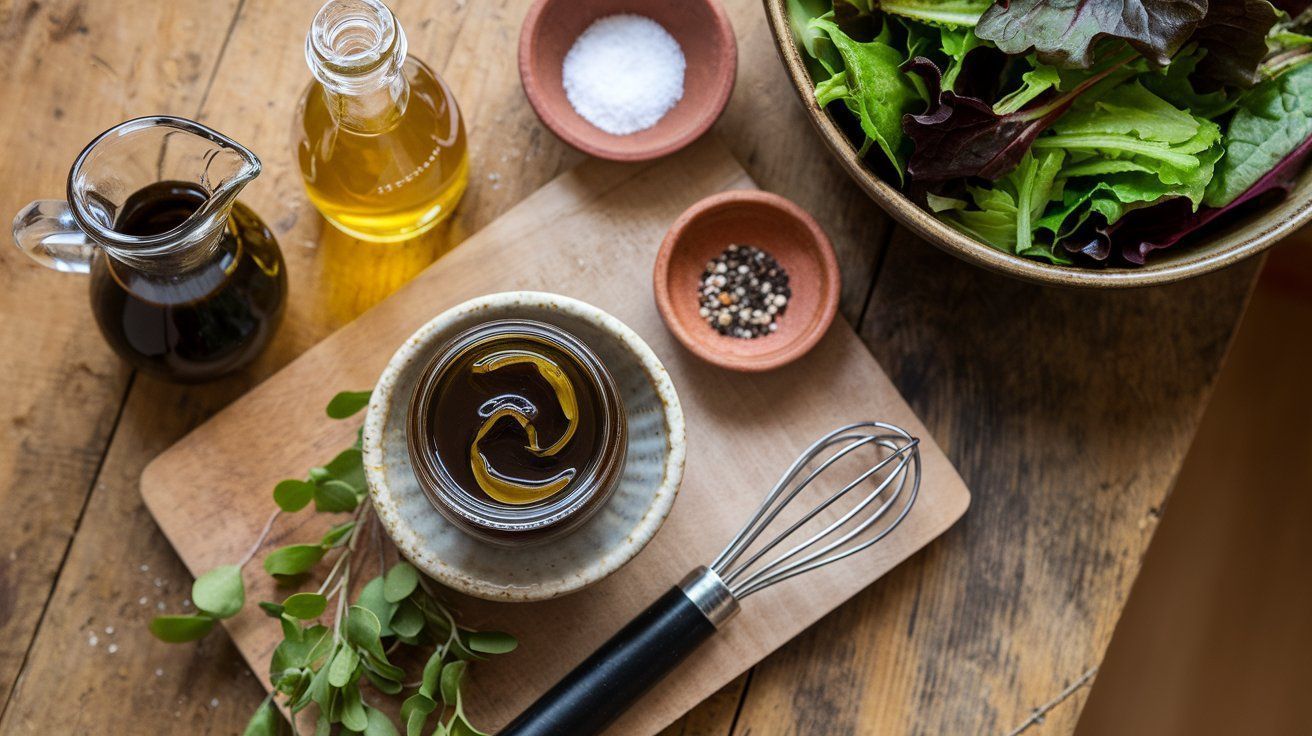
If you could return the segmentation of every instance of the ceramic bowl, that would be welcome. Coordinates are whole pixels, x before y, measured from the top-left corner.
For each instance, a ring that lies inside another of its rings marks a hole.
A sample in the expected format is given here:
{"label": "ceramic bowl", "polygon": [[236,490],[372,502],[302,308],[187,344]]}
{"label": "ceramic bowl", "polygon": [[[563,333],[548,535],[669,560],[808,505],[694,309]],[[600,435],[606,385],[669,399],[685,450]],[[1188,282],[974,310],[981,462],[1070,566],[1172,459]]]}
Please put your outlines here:
{"label": "ceramic bowl", "polygon": [[815,129],[852,179],[882,208],[910,230],[937,247],[987,269],[1032,282],[1071,287],[1116,288],[1156,285],[1174,282],[1223,268],[1264,250],[1312,219],[1312,167],[1302,173],[1290,194],[1283,202],[1172,248],[1150,254],[1147,265],[1135,268],[1084,268],[1056,265],[1008,254],[965,235],[938,220],[870,171],[861,161],[853,144],[825,111],[815,101],[812,82],[803,55],[791,31],[787,12],[788,0],[765,0],[767,15],[775,43],[795,89]]}
{"label": "ceramic bowl", "polygon": [[[529,102],[544,125],[565,142],[589,155],[616,161],[643,161],[667,155],[689,144],[703,134],[722,113],[735,83],[737,60],[736,42],[729,20],[717,0],[663,0],[657,3],[640,0],[535,0],[522,25],[518,54],[521,81]],[[686,62],[683,97],[657,124],[648,129],[621,137],[598,129],[574,111],[565,94],[562,82],[563,59],[579,35],[596,20],[622,12],[646,16],[663,26],[680,43]]]}
{"label": "ceramic bowl", "polygon": [[[579,590],[613,573],[636,555],[658,531],[671,507],[682,478],[686,449],[684,419],[673,384],[657,357],[639,336],[613,316],[584,302],[553,294],[534,292],[505,292],[470,300],[443,312],[410,336],[389,361],[374,390],[364,425],[363,447],[366,476],[378,517],[401,553],[427,575],[450,588],[484,599],[507,601],[543,601]],[[629,437],[627,458],[620,483],[605,506],[581,528],[561,539],[531,547],[511,548],[490,545],[460,531],[443,518],[421,490],[409,460],[405,430],[407,409],[416,381],[431,357],[449,338],[478,323],[503,318],[530,319],[553,324],[575,335],[594,351],[615,378],[626,411]]]}
{"label": "ceramic bowl", "polygon": [[[756,190],[732,190],[707,197],[686,210],[667,232],[656,258],[653,287],[658,309],[669,330],[690,352],[715,365],[732,370],[754,372],[773,370],[802,356],[820,340],[836,315],[841,283],[835,254],[826,234],[805,210],[779,195]],[[787,272],[792,295],[776,332],[758,338],[746,339],[720,335],[699,314],[698,287],[708,261],[721,254],[729,244],[753,245],[771,254]]]}

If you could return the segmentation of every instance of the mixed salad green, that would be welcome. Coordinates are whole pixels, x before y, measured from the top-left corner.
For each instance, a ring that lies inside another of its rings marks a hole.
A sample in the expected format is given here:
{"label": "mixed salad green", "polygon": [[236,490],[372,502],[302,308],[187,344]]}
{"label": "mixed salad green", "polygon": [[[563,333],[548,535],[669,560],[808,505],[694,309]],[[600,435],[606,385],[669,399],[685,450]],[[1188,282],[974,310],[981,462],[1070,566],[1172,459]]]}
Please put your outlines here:
{"label": "mixed salad green", "polygon": [[788,0],[794,34],[809,56],[817,101],[848,127],[865,161],[944,221],[999,250],[1062,264],[1143,264],[1151,251],[1172,246],[1203,228],[1286,195],[1312,147],[1312,0],[1141,0],[1137,2],[1063,0]]}

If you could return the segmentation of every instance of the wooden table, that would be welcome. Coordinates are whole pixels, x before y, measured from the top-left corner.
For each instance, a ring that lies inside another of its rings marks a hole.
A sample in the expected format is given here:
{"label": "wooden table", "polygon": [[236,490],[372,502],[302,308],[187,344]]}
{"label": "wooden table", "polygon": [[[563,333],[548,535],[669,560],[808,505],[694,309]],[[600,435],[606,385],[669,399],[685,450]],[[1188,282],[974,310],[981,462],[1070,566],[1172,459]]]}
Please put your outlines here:
{"label": "wooden table", "polygon": [[[1109,294],[1062,291],[1013,282],[958,262],[895,227],[833,164],[792,97],[757,0],[726,0],[739,38],[740,70],[736,91],[717,130],[761,186],[791,197],[817,215],[835,240],[844,274],[842,309],[949,454],[975,493],[972,510],[949,534],[671,727],[672,734],[1069,733],[1073,728],[1209,393],[1259,264],[1255,261],[1172,288]],[[303,194],[289,145],[292,108],[308,76],[301,45],[318,0],[94,0],[0,0],[0,55],[10,62],[1,82],[0,211],[7,217],[32,198],[58,196],[75,153],[96,133],[128,117],[157,112],[196,117],[250,146],[265,160],[265,173],[242,197],[274,226],[289,264],[290,312],[272,349],[245,374],[202,387],[176,387],[130,372],[108,349],[93,325],[83,278],[45,271],[8,246],[0,247],[0,372],[9,397],[0,408],[0,733],[237,734],[264,693],[222,633],[192,647],[158,644],[144,628],[158,606],[179,611],[191,581],[142,506],[136,484],[144,464],[191,428],[339,326],[411,266],[386,258],[343,275],[337,255],[360,250],[325,229]],[[541,128],[519,89],[514,50],[527,0],[396,0],[414,52],[438,68],[458,95],[470,127],[474,180],[448,238],[458,241],[582,158]]]}

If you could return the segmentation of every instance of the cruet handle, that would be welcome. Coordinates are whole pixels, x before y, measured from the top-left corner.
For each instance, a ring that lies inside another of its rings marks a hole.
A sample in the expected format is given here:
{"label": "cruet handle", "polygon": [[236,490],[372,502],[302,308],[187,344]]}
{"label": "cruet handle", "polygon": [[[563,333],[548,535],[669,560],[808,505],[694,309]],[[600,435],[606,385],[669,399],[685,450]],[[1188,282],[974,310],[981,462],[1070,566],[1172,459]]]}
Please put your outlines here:
{"label": "cruet handle", "polygon": [[60,200],[37,200],[24,207],[15,217],[13,224],[13,234],[16,245],[31,258],[44,266],[63,272],[88,273],[96,247],[78,225],[67,202]]}

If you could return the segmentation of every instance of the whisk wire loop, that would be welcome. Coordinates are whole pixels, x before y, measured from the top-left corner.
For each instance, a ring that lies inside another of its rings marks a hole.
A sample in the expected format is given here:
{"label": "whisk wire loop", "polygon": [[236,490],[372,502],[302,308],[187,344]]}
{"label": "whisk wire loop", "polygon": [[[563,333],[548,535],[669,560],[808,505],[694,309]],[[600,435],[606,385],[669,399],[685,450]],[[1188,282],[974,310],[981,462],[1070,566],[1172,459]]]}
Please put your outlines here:
{"label": "whisk wire loop", "polygon": [[[857,553],[880,541],[907,516],[918,494],[920,478],[919,440],[900,428],[880,422],[863,422],[840,427],[816,441],[787,469],[747,524],[712,563],[711,569],[722,578],[737,599],[784,580]],[[833,465],[862,447],[872,445],[885,449],[888,454],[771,538],[741,564],[737,561],[768,530],[785,508]],[[885,474],[870,492],[836,520],[767,563],[756,565],[797,531],[855,489],[886,470]],[[868,540],[843,548],[871,529],[896,506],[898,514]],[[799,482],[794,484],[799,475],[831,447],[842,446],[820,462]],[[811,548],[834,535],[839,535],[815,549]]]}

